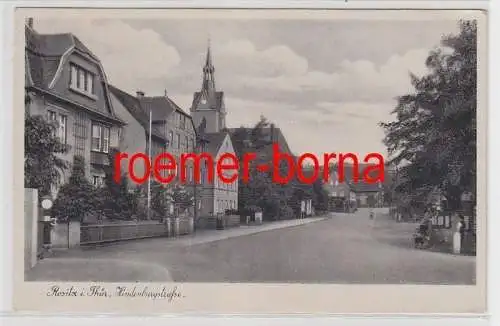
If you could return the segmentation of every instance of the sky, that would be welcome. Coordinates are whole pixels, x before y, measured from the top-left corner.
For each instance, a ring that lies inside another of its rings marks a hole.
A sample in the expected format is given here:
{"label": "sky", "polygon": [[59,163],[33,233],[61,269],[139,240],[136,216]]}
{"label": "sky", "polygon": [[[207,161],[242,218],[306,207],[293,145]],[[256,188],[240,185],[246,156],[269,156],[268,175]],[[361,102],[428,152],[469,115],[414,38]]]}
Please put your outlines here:
{"label": "sky", "polygon": [[356,153],[361,161],[367,153],[377,152],[386,157],[387,151],[382,142],[384,133],[377,123],[396,119],[391,113],[396,103],[396,97],[413,91],[409,76],[409,72],[419,75],[426,74],[425,60],[431,50],[438,46],[443,35],[458,33],[458,23],[454,20],[412,20],[408,21],[370,20],[323,20],[221,19],[93,20],[82,18],[41,20],[34,17],[34,28],[41,33],[74,33],[101,60],[109,83],[131,94],[141,89],[149,96],[168,94],[180,107],[189,113],[193,93],[201,88],[202,68],[209,39],[212,52],[217,90],[224,91],[227,114],[226,122],[228,127],[253,126],[263,115],[281,129],[295,155],[310,152],[322,158],[324,153]]}

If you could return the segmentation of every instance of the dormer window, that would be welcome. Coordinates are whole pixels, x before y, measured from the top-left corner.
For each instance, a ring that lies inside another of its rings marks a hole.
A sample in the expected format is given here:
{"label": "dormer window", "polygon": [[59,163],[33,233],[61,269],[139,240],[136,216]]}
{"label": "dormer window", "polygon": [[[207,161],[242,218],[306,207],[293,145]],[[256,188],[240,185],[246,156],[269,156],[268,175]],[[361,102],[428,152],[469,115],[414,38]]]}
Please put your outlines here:
{"label": "dormer window", "polygon": [[74,64],[70,64],[71,73],[70,76],[70,89],[91,97],[95,97],[95,92],[94,83],[95,75],[91,72],[85,69]]}

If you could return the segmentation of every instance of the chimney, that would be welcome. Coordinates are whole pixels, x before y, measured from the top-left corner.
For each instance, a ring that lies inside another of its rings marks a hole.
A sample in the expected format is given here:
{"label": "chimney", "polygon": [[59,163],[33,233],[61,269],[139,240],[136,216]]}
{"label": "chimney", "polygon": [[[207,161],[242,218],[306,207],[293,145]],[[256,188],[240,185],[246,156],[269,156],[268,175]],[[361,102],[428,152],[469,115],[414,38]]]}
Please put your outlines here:
{"label": "chimney", "polygon": [[142,91],[138,90],[136,93],[137,97],[140,98],[144,97],[145,95],[146,94]]}
{"label": "chimney", "polygon": [[32,17],[28,17],[26,20],[26,23],[29,28],[33,29],[33,19]]}
{"label": "chimney", "polygon": [[167,89],[165,89],[164,92],[164,96],[167,97]]}

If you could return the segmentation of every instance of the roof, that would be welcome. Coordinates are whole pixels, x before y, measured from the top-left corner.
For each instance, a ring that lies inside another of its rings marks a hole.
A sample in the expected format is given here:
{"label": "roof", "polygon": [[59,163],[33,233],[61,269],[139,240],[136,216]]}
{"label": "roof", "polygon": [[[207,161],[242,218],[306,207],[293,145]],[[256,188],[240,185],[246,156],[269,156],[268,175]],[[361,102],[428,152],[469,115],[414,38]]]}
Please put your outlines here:
{"label": "roof", "polygon": [[[281,152],[285,153],[292,154],[292,152],[287,142],[285,137],[282,132],[280,128],[276,127],[273,128],[269,127],[265,127],[267,128],[262,128],[262,132],[264,136],[266,136],[275,143],[279,144],[280,150]],[[240,127],[238,128],[228,128],[228,131],[232,134],[236,132],[238,130],[242,128],[248,131],[252,130],[254,128],[248,127]]]}
{"label": "roof", "polygon": [[[358,163],[358,180],[356,183],[354,179],[355,173],[355,166],[351,164],[344,164],[343,169],[343,173],[344,181],[339,183],[348,183],[353,192],[377,192],[381,190],[382,184],[377,182],[378,183],[368,183],[364,181],[363,176],[363,171],[368,167],[374,165],[368,164]],[[341,173],[338,170],[338,165],[336,165],[330,169],[330,180],[333,180],[332,175],[336,172]],[[374,179],[378,173],[374,170],[369,172]]]}
{"label": "roof", "polygon": [[215,157],[218,153],[220,148],[222,145],[224,140],[228,134],[229,133],[223,132],[219,132],[217,133],[204,133],[203,135],[205,140],[208,142],[206,146],[206,152],[210,153],[211,154]]}
{"label": "roof", "polygon": [[145,112],[149,112],[150,109],[153,116],[153,120],[157,121],[160,120],[167,120],[169,116],[172,112],[176,111],[190,118],[192,117],[184,111],[173,101],[167,96],[152,96],[154,97],[147,96],[143,96],[138,99],[140,103],[142,108]]}
{"label": "roof", "polygon": [[[141,106],[139,100],[135,97],[125,92],[112,85],[108,85],[110,90],[117,98],[123,105],[132,116],[139,122],[146,132],[149,132],[149,117],[145,110]],[[166,141],[167,139],[157,127],[153,126],[152,129],[152,136],[162,140],[162,141]]]}
{"label": "roof", "polygon": [[55,75],[63,55],[69,50],[73,48],[81,52],[86,54],[96,61],[101,62],[76,36],[70,33],[56,34],[40,34],[27,26],[25,27],[26,47],[26,54],[34,85],[40,87],[47,88]]}
{"label": "roof", "polygon": [[77,37],[70,33],[56,34],[40,34],[30,27],[25,25],[25,75],[26,87],[35,87],[40,91],[66,101],[73,103],[118,123],[121,124],[125,123],[115,116],[110,100],[108,91],[105,90],[104,106],[109,110],[100,110],[100,107],[95,107],[79,100],[69,97],[65,94],[56,88],[52,89],[50,83],[55,79],[62,61],[73,51],[77,51],[98,65],[100,72],[106,81],[105,73],[99,60]]}

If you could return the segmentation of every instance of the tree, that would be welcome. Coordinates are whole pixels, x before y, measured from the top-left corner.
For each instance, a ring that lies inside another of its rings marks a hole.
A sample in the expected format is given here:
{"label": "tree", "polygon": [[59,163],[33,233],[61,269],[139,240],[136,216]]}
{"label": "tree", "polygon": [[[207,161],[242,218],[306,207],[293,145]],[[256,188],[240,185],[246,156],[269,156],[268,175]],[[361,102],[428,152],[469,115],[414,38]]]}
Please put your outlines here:
{"label": "tree", "polygon": [[86,214],[94,212],[96,205],[96,195],[95,188],[90,183],[85,176],[85,165],[84,158],[80,156],[75,156],[71,175],[68,182],[62,186],[54,203],[53,210],[54,217],[60,221],[65,222],[69,220],[82,222]]}
{"label": "tree", "polygon": [[174,205],[178,213],[181,214],[190,208],[194,206],[194,201],[193,194],[184,187],[179,185],[174,185],[168,193],[170,199]]}
{"label": "tree", "polygon": [[[273,171],[261,171],[258,167],[262,165],[268,165],[272,160],[272,140],[269,133],[266,129],[270,129],[272,125],[263,115],[253,128],[249,130],[243,127],[236,130],[231,137],[239,160],[241,162],[245,153],[257,153],[257,158],[251,161],[248,167],[249,178],[248,182],[243,179],[244,175],[243,166],[240,166],[239,177],[239,210],[243,212],[249,209],[249,207],[259,207],[263,210],[264,218],[270,220],[292,217],[290,213],[292,204],[292,197],[294,190],[294,186],[291,182],[287,184],[278,184],[274,183],[272,176]],[[280,165],[279,170],[282,175],[286,175],[289,167],[286,162],[282,161]]]}
{"label": "tree", "polygon": [[415,204],[427,198],[429,194],[438,189],[445,195],[450,209],[455,210],[460,207],[460,196],[465,190],[475,194],[476,174],[476,143],[477,43],[477,21],[460,21],[460,34],[443,37],[442,48],[431,52],[426,62],[430,74],[420,78],[414,75],[409,75],[416,92],[399,97],[397,107],[393,112],[397,117],[397,121],[381,124],[386,133],[384,141],[392,158],[390,164],[401,165],[399,183],[395,186],[401,200]]}
{"label": "tree", "polygon": [[56,125],[49,122],[39,115],[31,116],[26,113],[25,120],[25,138],[24,167],[25,175],[24,186],[27,188],[37,188],[42,196],[50,193],[51,186],[58,186],[61,176],[59,171],[63,171],[68,168],[68,162],[56,155],[68,152],[68,146],[61,143],[54,133]]}
{"label": "tree", "polygon": [[105,168],[104,187],[99,190],[102,199],[101,204],[101,210],[107,218],[124,220],[134,218],[137,213],[138,200],[139,198],[137,191],[129,191],[129,187],[127,174],[119,168],[118,171],[120,171],[119,182],[117,182],[115,174],[116,173],[115,158],[119,151],[115,148],[111,148],[108,155],[109,164]]}

